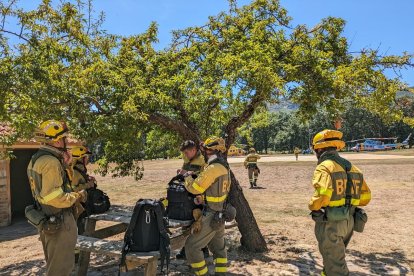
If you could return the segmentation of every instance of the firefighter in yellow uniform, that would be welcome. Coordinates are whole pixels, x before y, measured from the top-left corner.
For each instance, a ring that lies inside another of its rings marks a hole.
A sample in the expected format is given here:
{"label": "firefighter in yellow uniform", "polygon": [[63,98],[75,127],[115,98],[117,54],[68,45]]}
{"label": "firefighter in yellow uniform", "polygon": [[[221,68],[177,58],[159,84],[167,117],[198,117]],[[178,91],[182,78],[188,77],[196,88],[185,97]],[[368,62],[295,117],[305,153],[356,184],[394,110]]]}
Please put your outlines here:
{"label": "firefighter in yellow uniform", "polygon": [[257,181],[260,170],[257,165],[258,158],[259,160],[261,156],[257,154],[255,149],[250,147],[249,152],[249,153],[246,157],[244,163],[245,168],[248,169],[248,175],[250,184],[250,188],[258,187],[257,186]]}
{"label": "firefighter in yellow uniform", "polygon": [[313,176],[313,185],[315,192],[309,204],[309,208],[312,212],[312,217],[315,222],[315,233],[323,260],[324,269],[322,275],[334,276],[349,275],[349,271],[345,259],[345,251],[350,241],[354,231],[363,232],[355,227],[365,223],[367,219],[365,212],[356,206],[365,206],[370,202],[371,196],[371,192],[365,181],[362,173],[357,167],[352,165],[349,161],[339,156],[337,151],[345,147],[345,143],[342,140],[342,132],[335,130],[324,130],[316,135],[313,140],[313,147],[318,159],[318,164]]}
{"label": "firefighter in yellow uniform", "polygon": [[[86,167],[88,163],[90,152],[87,147],[83,146],[76,146],[71,149],[72,160],[73,160],[69,175],[71,171],[70,183],[70,187],[72,191],[76,192],[82,190],[86,190],[95,187],[96,183],[95,178],[89,176]],[[77,219],[78,234],[80,235],[84,233],[85,229],[85,219],[87,216],[85,209],[85,203],[83,206],[79,206],[83,210],[79,213],[79,217]]]}
{"label": "firefighter in yellow uniform", "polygon": [[[203,171],[206,164],[204,157],[195,142],[191,140],[187,140],[182,143],[180,150],[182,153],[184,162],[182,168],[176,172],[179,174],[190,174],[199,175]],[[176,256],[176,259],[186,259],[185,248],[184,246]],[[209,252],[208,247],[202,248],[205,259],[209,257]]]}
{"label": "firefighter in yellow uniform", "polygon": [[44,224],[40,236],[47,265],[46,268],[46,275],[54,276],[55,275],[70,275],[74,266],[74,251],[77,238],[77,228],[73,213],[73,207],[75,203],[86,200],[86,191],[72,192],[68,191],[68,179],[64,169],[64,164],[70,164],[70,156],[67,152],[66,147],[66,138],[68,130],[65,124],[59,121],[49,120],[41,124],[35,135],[36,140],[42,143],[38,152],[33,155],[28,167],[27,172],[32,190],[36,203],[43,213],[47,216],[47,220]]}
{"label": "firefighter in yellow uniform", "polygon": [[197,195],[201,194],[204,195],[204,203],[205,207],[201,221],[202,228],[199,232],[191,234],[186,241],[185,248],[188,262],[192,268],[195,275],[205,275],[209,272],[201,249],[208,245],[209,249],[213,254],[216,275],[225,275],[227,271],[227,254],[224,237],[225,233],[225,228],[224,221],[218,219],[222,217],[230,187],[229,167],[227,162],[223,159],[222,155],[226,150],[224,138],[212,137],[205,141],[203,148],[205,157],[208,161],[204,171],[195,179],[191,176],[185,177],[185,185],[187,190],[191,193]]}
{"label": "firefighter in yellow uniform", "polygon": [[297,147],[294,148],[294,153],[296,160],[297,162],[298,160],[298,158],[301,151],[299,151],[301,150]]}
{"label": "firefighter in yellow uniform", "polygon": [[198,175],[201,171],[203,171],[206,164],[204,157],[198,148],[195,142],[190,140],[187,140],[182,144],[180,149],[183,155],[184,162],[182,168],[178,172],[178,173],[183,174],[187,172],[193,172],[193,173]]}
{"label": "firefighter in yellow uniform", "polygon": [[87,147],[83,146],[76,146],[71,149],[71,153],[73,161],[72,165],[73,173],[71,181],[71,189],[76,192],[85,189],[93,188],[96,182],[94,178],[88,175],[87,168],[86,166],[89,162],[89,157],[91,153]]}

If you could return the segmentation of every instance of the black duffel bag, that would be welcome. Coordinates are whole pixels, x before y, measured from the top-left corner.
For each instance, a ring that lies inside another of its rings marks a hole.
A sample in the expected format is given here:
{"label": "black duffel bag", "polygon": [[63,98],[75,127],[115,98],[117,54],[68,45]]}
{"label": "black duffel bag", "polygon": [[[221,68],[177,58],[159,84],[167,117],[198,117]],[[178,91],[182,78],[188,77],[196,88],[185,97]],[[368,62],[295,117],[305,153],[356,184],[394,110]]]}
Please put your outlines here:
{"label": "black duffel bag", "polygon": [[166,209],[166,214],[169,219],[185,221],[193,220],[193,211],[197,206],[194,202],[195,196],[187,191],[184,186],[185,182],[182,176],[176,176],[168,183],[167,194],[168,205]]}
{"label": "black duffel bag", "polygon": [[108,195],[101,190],[95,187],[87,190],[87,200],[85,206],[86,212],[88,216],[92,214],[99,214],[104,213],[109,210],[110,206],[110,201]]}

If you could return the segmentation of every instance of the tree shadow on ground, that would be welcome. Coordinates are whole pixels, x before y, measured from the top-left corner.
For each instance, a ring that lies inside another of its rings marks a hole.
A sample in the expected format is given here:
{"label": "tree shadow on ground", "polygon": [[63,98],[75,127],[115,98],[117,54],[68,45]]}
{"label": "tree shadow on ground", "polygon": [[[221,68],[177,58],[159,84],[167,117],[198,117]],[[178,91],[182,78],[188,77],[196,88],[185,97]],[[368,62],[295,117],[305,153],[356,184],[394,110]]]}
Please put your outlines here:
{"label": "tree shadow on ground", "polygon": [[[27,222],[27,221],[24,217],[20,217],[13,220],[10,226],[0,227],[0,243],[3,242],[15,240],[26,237],[39,234],[36,228]],[[134,206],[122,205],[112,205],[110,211],[117,213],[124,213],[127,215],[131,215]]]}
{"label": "tree shadow on ground", "polygon": [[[412,271],[409,267],[405,254],[401,252],[379,253],[378,252],[365,254],[355,250],[347,250],[347,254],[346,256],[348,267],[352,275],[360,276],[377,275],[399,275],[403,276],[407,275],[411,275]],[[322,268],[317,261],[316,254],[300,248],[292,247],[285,250],[288,252],[293,252],[297,253],[297,256],[290,256],[286,258],[275,260],[279,262],[291,264],[298,269],[299,273],[298,275],[311,275],[321,272]]]}
{"label": "tree shadow on ground", "polygon": [[[238,248],[236,254],[229,254],[231,260],[248,264],[258,261],[265,263],[275,262],[281,264],[287,264],[291,265],[285,267],[294,275],[320,275],[322,268],[322,261],[316,248],[313,249],[306,245],[299,245],[296,241],[292,240],[285,236],[281,235],[267,235],[266,237],[269,248],[269,252],[259,253],[252,253],[244,251],[242,248]],[[351,275],[361,276],[376,275],[400,275],[404,276],[413,274],[409,264],[414,260],[408,260],[404,252],[398,251],[385,253],[381,252],[364,253],[354,250],[347,250],[346,259]],[[273,251],[279,251],[278,255],[271,254]]]}
{"label": "tree shadow on ground", "polygon": [[37,260],[26,261],[6,266],[6,267],[1,268],[0,275],[44,275],[46,271],[46,267],[45,260],[43,259],[35,259]]}
{"label": "tree shadow on ground", "polygon": [[368,270],[370,274],[387,275],[400,275],[402,276],[411,274],[412,272],[409,266],[409,261],[403,251],[396,251],[385,253],[380,252],[366,253],[362,253],[358,251],[354,250],[348,250],[347,253],[354,258],[353,259],[352,262],[359,267],[364,268]]}
{"label": "tree shadow on ground", "polygon": [[12,223],[10,226],[4,227],[0,227],[0,242],[10,241],[38,234],[38,232],[36,228],[30,224],[29,224],[25,218],[16,218],[18,219],[13,219]]}

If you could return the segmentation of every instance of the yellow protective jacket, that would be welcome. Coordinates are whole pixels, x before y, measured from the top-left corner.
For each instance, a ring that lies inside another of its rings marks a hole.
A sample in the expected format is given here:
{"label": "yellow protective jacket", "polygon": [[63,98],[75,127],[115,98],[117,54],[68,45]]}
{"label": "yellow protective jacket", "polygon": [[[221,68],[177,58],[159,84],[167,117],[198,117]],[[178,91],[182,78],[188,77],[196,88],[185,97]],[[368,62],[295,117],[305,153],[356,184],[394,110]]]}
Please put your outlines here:
{"label": "yellow protective jacket", "polygon": [[41,155],[33,165],[31,160],[27,168],[27,172],[30,185],[36,200],[38,201],[46,215],[51,215],[59,213],[63,209],[70,208],[77,200],[81,196],[77,193],[67,191],[68,179],[65,174],[62,153],[58,150],[52,147],[46,146],[41,146],[39,150],[35,155]]}
{"label": "yellow protective jacket", "polygon": [[72,191],[77,192],[83,190],[87,188],[86,185],[88,181],[87,174],[87,170],[84,164],[78,162],[76,163],[75,163],[72,169],[72,174],[70,178],[70,187]]}
{"label": "yellow protective jacket", "polygon": [[257,166],[257,162],[259,158],[260,160],[260,155],[259,155],[256,153],[251,153],[246,156],[244,163],[245,168],[249,167],[253,167]]}
{"label": "yellow protective jacket", "polygon": [[188,191],[193,194],[197,195],[204,194],[206,203],[209,208],[214,211],[223,211],[223,205],[229,193],[231,184],[229,170],[222,164],[216,162],[217,157],[211,159],[205,168],[195,180],[191,176],[185,177],[185,186]]}
{"label": "yellow protective jacket", "polygon": [[192,171],[196,173],[194,174],[199,174],[200,172],[204,170],[204,168],[206,165],[206,163],[203,156],[199,150],[196,155],[193,159],[190,160],[183,156],[184,162],[182,169],[188,171]]}
{"label": "yellow protective jacket", "polygon": [[[330,160],[326,160],[319,164],[315,170],[313,177],[312,183],[315,190],[314,194],[309,203],[309,210],[318,210],[324,207],[336,207],[345,205],[347,176],[346,172],[337,162]],[[353,184],[351,191],[352,194],[351,205],[356,206],[365,206],[371,201],[371,192],[361,172],[357,167],[352,165],[350,172]]]}

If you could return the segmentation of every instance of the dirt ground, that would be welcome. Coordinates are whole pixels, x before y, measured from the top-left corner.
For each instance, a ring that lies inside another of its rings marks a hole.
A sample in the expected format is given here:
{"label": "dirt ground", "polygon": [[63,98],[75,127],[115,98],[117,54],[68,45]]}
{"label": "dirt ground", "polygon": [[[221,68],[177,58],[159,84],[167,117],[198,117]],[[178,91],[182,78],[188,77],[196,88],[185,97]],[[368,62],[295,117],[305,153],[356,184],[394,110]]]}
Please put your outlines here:
{"label": "dirt ground", "polygon": [[[247,173],[241,163],[242,159],[234,158],[230,159],[232,168],[241,184],[269,247],[269,251],[263,254],[250,254],[239,248],[239,235],[237,228],[229,229],[227,237],[230,263],[229,267],[230,275],[318,275],[322,267],[322,262],[313,232],[313,223],[308,214],[307,203],[313,192],[310,181],[315,164],[314,156],[300,156],[300,162],[295,162],[292,156],[263,157],[260,166],[262,172],[259,181],[260,189],[248,189]],[[364,172],[366,180],[372,190],[373,200],[366,210],[370,218],[363,234],[355,233],[347,251],[347,261],[352,275],[414,275],[414,157],[406,154],[397,155],[371,154],[345,154]],[[44,272],[45,264],[40,242],[34,229],[23,220],[15,220],[12,226],[0,228],[0,275],[38,275]],[[158,198],[165,195],[166,184],[181,164],[181,160],[145,161],[145,174],[143,180],[136,182],[131,178],[123,178],[97,177],[99,187],[108,193],[113,204],[132,207],[139,198]],[[116,275],[118,260],[93,254],[89,275]],[[171,275],[186,275],[190,272],[184,262],[172,259]]]}

